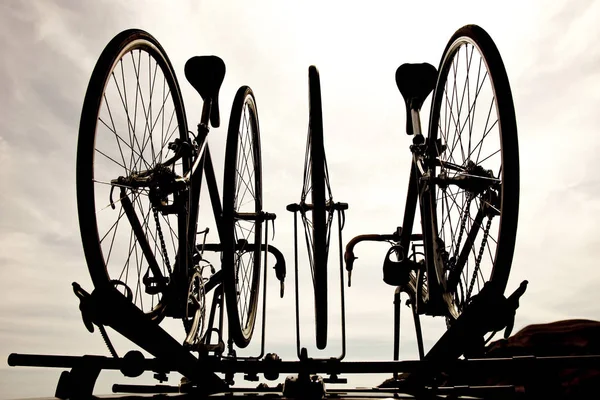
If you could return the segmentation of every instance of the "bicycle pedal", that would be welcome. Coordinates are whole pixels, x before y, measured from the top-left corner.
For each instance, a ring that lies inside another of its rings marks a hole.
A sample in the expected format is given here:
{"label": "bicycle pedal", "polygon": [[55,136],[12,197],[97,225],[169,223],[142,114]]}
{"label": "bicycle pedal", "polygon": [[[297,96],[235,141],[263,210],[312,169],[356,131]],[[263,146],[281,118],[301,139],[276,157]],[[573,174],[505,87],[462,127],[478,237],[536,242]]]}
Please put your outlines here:
{"label": "bicycle pedal", "polygon": [[151,269],[148,267],[142,279],[142,282],[144,286],[144,290],[146,294],[153,295],[157,295],[158,293],[162,293],[165,289],[169,282],[169,277],[158,277],[150,276]]}

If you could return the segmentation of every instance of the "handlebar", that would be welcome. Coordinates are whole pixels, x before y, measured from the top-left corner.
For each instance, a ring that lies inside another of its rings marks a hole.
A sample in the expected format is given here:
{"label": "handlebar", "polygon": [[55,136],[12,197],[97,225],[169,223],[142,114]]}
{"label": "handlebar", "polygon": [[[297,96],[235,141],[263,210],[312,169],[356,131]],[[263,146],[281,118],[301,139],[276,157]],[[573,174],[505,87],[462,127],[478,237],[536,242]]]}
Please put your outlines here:
{"label": "handlebar", "polygon": [[[368,234],[356,236],[347,243],[344,255],[344,259],[348,273],[348,285],[351,286],[351,274],[353,267],[354,260],[358,258],[354,254],[354,247],[359,243],[363,241],[371,241],[378,242],[389,241],[398,242],[401,240],[402,230],[400,227],[394,233],[390,234]],[[410,241],[418,241],[423,239],[423,234],[410,234]]]}
{"label": "handlebar", "polygon": [[[274,268],[277,279],[280,281],[280,297],[283,297],[284,291],[284,283],[286,275],[286,264],[284,256],[279,249],[271,245],[260,244],[260,251],[266,251],[272,254],[276,259]],[[222,245],[218,243],[206,243],[205,245],[197,245],[198,251],[208,251],[219,252],[223,250]],[[256,244],[245,243],[241,245],[246,251],[254,251]],[[276,214],[270,214],[274,216]]]}
{"label": "handlebar", "polygon": [[353,250],[355,246],[360,242],[365,241],[374,241],[378,242],[385,241],[400,241],[400,234],[396,232],[392,234],[368,234],[356,236],[347,243],[345,252],[344,256],[344,260],[346,264],[346,268],[348,272],[352,271],[354,260],[358,258],[355,256]]}

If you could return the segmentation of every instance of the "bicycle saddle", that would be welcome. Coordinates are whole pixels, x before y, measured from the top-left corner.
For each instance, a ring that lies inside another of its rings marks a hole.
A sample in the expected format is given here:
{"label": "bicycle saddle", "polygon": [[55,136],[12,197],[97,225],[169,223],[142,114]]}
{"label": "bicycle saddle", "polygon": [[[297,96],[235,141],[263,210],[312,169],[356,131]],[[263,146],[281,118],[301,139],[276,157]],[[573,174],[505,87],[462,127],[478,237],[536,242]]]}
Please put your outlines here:
{"label": "bicycle saddle", "polygon": [[435,67],[428,63],[413,64],[405,63],[397,69],[395,77],[397,86],[405,101],[407,114],[407,134],[413,135],[412,126],[411,109],[418,111],[421,109],[423,103],[429,94],[435,87],[438,73]]}
{"label": "bicycle saddle", "polygon": [[190,83],[199,93],[204,101],[211,100],[210,124],[215,128],[220,126],[220,118],[218,100],[219,90],[223,81],[226,69],[223,60],[216,56],[196,56],[191,58],[186,62],[184,70],[186,78]]}

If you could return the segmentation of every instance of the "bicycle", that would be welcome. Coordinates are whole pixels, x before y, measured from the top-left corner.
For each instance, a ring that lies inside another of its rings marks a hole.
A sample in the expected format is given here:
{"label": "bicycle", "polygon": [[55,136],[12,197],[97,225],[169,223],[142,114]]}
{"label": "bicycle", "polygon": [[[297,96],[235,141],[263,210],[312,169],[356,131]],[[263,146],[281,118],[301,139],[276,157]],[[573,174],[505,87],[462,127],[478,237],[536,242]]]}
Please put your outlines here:
{"label": "bicycle", "polygon": [[[96,290],[117,289],[157,324],[167,317],[182,319],[186,335],[184,345],[195,351],[211,350],[220,355],[223,351],[223,296],[227,309],[229,340],[242,349],[248,345],[254,332],[259,297],[261,264],[266,268],[267,251],[276,257],[276,274],[282,285],[285,277],[285,262],[280,252],[268,243],[268,224],[263,238],[263,225],[277,216],[262,210],[262,171],[258,114],[253,90],[246,86],[240,87],[234,98],[228,128],[223,185],[223,203],[220,197],[207,138],[210,127],[220,127],[219,90],[225,75],[225,63],[216,56],[192,57],[185,65],[186,78],[204,100],[197,134],[188,131],[185,111],[179,85],[170,61],[160,43],[148,33],[140,30],[126,30],[114,37],[104,49],[93,71],[86,94],[81,117],[77,153],[77,204],[82,241],[89,272]],[[218,243],[206,243],[208,229],[198,232],[199,201],[203,179],[205,179],[219,239]],[[205,251],[221,254],[221,269],[217,271],[205,257]],[[206,320],[207,303],[205,297],[212,289],[213,299],[208,324]],[[218,333],[218,344],[211,345],[211,333]],[[218,327],[214,326],[217,307],[220,313]]]}
{"label": "bicycle", "polygon": [[[519,172],[517,128],[511,91],[504,65],[496,46],[487,32],[475,25],[467,25],[456,31],[446,46],[438,69],[429,64],[403,64],[396,70],[396,82],[405,102],[407,119],[406,133],[413,136],[411,147],[412,159],[403,224],[395,233],[359,235],[347,244],[344,258],[349,272],[355,260],[354,246],[362,241],[387,241],[391,244],[383,263],[383,281],[409,294],[417,331],[420,357],[424,358],[418,315],[443,316],[450,327],[485,285],[499,294],[504,294],[512,262],[518,220]],[[420,109],[432,90],[433,94],[427,138],[421,132]],[[412,232],[418,203],[421,219],[421,233]],[[398,356],[397,347],[399,332],[395,331],[395,360]]]}

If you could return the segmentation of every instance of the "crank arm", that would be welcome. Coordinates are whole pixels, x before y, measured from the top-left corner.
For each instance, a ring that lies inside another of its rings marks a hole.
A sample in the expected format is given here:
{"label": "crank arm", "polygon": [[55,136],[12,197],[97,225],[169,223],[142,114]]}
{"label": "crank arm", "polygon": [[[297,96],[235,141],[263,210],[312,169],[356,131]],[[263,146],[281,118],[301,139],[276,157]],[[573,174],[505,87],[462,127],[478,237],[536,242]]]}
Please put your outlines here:
{"label": "crank arm", "polygon": [[[186,347],[190,348],[196,344],[195,341],[198,329],[198,323],[201,317],[200,312],[199,310],[194,313],[194,315],[193,320],[191,326],[195,328],[191,329],[190,330],[183,343],[183,346]],[[196,302],[198,301],[194,299]]]}

